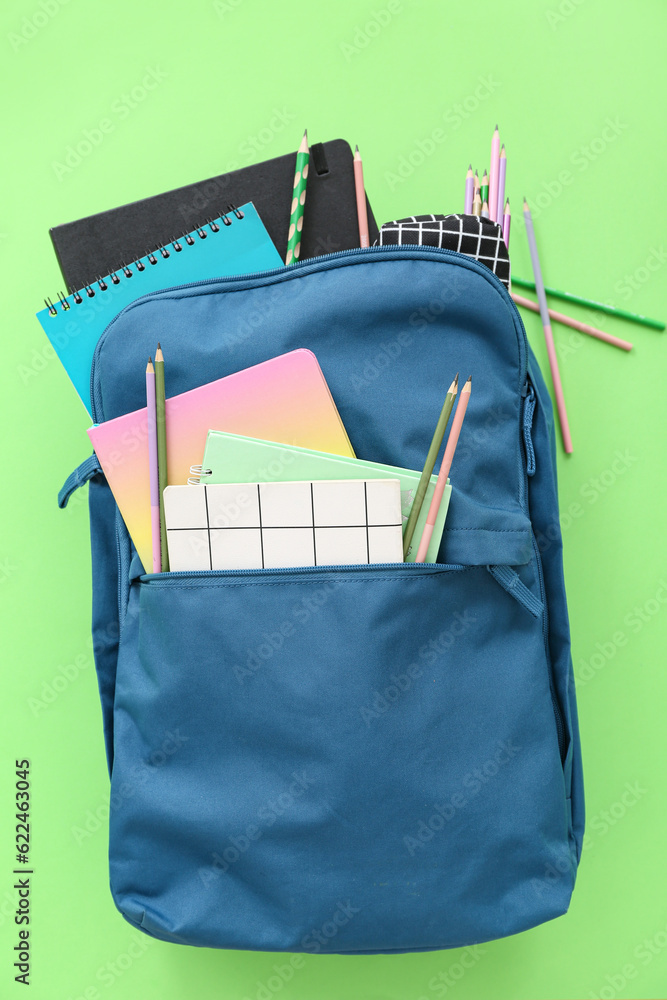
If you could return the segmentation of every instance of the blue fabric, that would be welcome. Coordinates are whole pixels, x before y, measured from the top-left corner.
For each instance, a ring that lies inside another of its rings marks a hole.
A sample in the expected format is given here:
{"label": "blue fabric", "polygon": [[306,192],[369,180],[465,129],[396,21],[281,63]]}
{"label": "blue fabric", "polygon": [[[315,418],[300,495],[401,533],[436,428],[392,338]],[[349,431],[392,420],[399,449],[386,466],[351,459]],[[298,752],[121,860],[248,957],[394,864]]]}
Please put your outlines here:
{"label": "blue fabric", "polygon": [[[551,405],[516,309],[503,286],[486,268],[450,251],[398,246],[332,255],[243,281],[229,279],[158,293],[130,305],[106,330],[94,358],[93,409],[97,421],[143,406],[145,360],[159,338],[168,360],[168,393],[178,393],[298,347],[315,352],[359,457],[420,469],[452,374],[473,375],[473,393],[451,474],[454,488],[437,565],[146,575],[121,523],[112,518],[110,503],[96,503],[93,536],[96,653],[107,733],[113,733],[110,835],[111,886],[116,904],[130,922],[159,938],[201,946],[296,951],[372,952],[450,948],[514,933],[566,912],[573,886],[583,831],[583,792],[558,520]],[[534,537],[548,530],[553,541],[541,551]],[[109,489],[100,476],[95,492]]]}

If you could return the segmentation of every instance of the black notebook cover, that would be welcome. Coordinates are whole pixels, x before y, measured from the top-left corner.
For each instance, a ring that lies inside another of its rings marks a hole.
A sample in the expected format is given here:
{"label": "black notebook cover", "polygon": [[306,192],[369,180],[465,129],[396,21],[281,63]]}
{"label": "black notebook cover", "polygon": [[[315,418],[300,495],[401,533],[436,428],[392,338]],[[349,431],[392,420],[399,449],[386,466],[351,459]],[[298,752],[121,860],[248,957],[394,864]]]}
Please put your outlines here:
{"label": "black notebook cover", "polygon": [[[285,260],[294,176],[296,153],[292,153],[52,228],[50,234],[66,285],[72,291],[79,289],[220,216],[232,204],[238,206],[252,200],[281,258]],[[359,246],[352,150],[346,141],[339,139],[311,146],[300,260]],[[378,227],[368,204],[369,237],[372,245],[378,234]]]}

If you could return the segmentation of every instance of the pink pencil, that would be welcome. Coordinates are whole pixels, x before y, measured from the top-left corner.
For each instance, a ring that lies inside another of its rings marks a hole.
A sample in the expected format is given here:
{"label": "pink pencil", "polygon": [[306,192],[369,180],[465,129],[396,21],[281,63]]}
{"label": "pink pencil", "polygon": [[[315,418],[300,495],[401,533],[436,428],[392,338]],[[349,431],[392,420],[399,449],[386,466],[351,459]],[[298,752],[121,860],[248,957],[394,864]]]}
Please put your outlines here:
{"label": "pink pencil", "polygon": [[466,175],[465,188],[464,214],[471,214],[472,210],[474,189],[474,177],[471,164]]}
{"label": "pink pencil", "polygon": [[540,312],[545,338],[558,414],[565,452],[570,454],[573,449],[566,409],[554,343],[546,297],[530,210],[524,197],[523,208],[524,218]]}
{"label": "pink pencil", "polygon": [[496,125],[493,135],[491,149],[490,171],[489,178],[489,217],[493,222],[497,222],[498,200],[499,172],[499,135],[498,126]]}
{"label": "pink pencil", "polygon": [[423,530],[415,562],[424,563],[433,532],[435,523],[458,441],[461,428],[471,394],[471,375],[461,391],[452,423],[437,481]]}
{"label": "pink pencil", "polygon": [[358,223],[361,248],[369,247],[369,235],[365,189],[363,175],[363,166],[361,157],[357,146],[355,147],[354,162],[354,170]]}
{"label": "pink pencil", "polygon": [[502,223],[503,237],[506,247],[509,248],[509,242],[511,219],[510,203],[508,198],[506,200]]}
{"label": "pink pencil", "polygon": [[503,214],[503,210],[505,199],[505,189],[507,161],[504,143],[501,148],[499,160],[499,173],[498,188],[497,207],[496,220],[498,224],[502,226]]}
{"label": "pink pencil", "polygon": [[[548,312],[551,319],[578,331],[589,335],[628,352],[633,349],[633,344],[605,332],[592,326],[576,320],[562,313],[549,309]],[[539,313],[539,304],[523,296],[512,293],[512,298],[517,305]]]}
{"label": "pink pencil", "polygon": [[149,465],[151,516],[152,535],[153,573],[160,573],[162,569],[161,560],[160,511],[159,495],[158,460],[156,418],[156,400],[155,373],[152,358],[149,358],[146,370],[146,386],[148,429]]}

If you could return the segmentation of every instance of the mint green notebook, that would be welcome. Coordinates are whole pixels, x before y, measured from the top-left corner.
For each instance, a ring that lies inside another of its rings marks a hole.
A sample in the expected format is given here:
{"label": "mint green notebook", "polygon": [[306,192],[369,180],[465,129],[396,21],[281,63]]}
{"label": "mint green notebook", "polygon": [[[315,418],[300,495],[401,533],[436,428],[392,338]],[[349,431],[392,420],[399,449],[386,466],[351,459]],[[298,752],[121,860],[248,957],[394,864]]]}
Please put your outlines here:
{"label": "mint green notebook", "polygon": [[[407,521],[421,473],[381,464],[223,432],[209,430],[203,459],[201,483],[220,484],[345,479],[400,479],[402,519]],[[436,562],[452,488],[447,482],[425,562]],[[414,562],[415,557],[437,478],[432,476],[417,524],[411,549],[405,562]]]}

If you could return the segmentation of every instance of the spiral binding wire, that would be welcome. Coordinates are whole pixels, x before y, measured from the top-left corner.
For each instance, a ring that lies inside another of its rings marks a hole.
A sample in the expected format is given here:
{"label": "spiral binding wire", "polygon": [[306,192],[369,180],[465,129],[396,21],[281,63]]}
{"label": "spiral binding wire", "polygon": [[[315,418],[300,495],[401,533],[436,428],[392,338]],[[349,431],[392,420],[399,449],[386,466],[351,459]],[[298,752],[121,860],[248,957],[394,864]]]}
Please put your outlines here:
{"label": "spiral binding wire", "polygon": [[191,465],[190,470],[191,475],[187,481],[187,485],[201,485],[202,478],[212,475],[212,470],[206,469],[201,465]]}
{"label": "spiral binding wire", "polygon": [[[184,233],[167,243],[147,252],[145,256],[150,265],[157,265],[158,255],[164,260],[170,259],[171,254],[168,245],[175,254],[183,251],[182,241],[191,246],[195,244],[195,240],[191,233]],[[222,229],[217,220],[221,221],[224,227],[233,225],[229,215],[233,214],[238,220],[243,219],[244,213],[232,204],[228,204],[226,211],[215,217],[206,220],[202,226],[195,227],[193,231],[203,240],[209,236],[204,227],[209,228],[212,233],[217,233]],[[132,266],[140,273],[147,269],[141,257],[129,265],[123,262],[117,270],[110,273],[107,277],[113,285],[118,285],[121,279],[116,271],[120,271],[127,280],[133,277]],[[63,293],[59,290],[57,304],[50,298],[44,299],[49,315],[58,316],[58,305],[63,312],[71,309],[71,304]],[[92,298],[97,294],[90,283],[78,289],[69,286],[69,295],[77,305],[82,304],[84,293],[87,298]],[[108,287],[107,281],[100,275],[95,281],[101,291],[106,291]]]}

